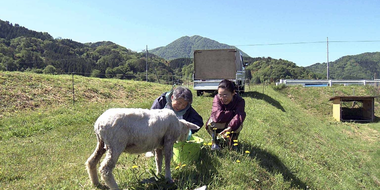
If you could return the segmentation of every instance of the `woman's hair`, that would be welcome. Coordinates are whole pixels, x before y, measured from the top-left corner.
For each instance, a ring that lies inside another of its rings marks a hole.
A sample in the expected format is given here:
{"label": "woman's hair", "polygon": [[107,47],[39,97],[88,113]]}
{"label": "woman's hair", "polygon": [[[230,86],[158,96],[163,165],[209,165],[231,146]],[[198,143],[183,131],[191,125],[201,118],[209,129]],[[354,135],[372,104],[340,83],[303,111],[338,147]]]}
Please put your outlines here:
{"label": "woman's hair", "polygon": [[235,90],[235,86],[234,82],[231,81],[227,79],[222,80],[219,84],[218,87],[219,90],[219,88],[226,89],[230,92],[233,93]]}
{"label": "woman's hair", "polygon": [[173,98],[174,100],[182,98],[186,101],[188,101],[191,105],[192,101],[192,92],[187,88],[182,87],[178,87],[174,89],[173,94]]}

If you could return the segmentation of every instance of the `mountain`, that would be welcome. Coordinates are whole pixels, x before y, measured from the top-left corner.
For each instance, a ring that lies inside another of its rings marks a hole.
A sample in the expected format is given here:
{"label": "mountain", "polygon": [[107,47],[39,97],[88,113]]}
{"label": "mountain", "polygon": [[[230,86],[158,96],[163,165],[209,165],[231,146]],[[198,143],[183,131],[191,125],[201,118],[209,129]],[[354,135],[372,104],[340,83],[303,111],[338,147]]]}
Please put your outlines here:
{"label": "mountain", "polygon": [[[329,62],[329,79],[369,79],[380,78],[380,52],[373,52],[371,53],[365,53],[354,55],[344,56],[333,62]],[[317,63],[312,65],[304,68],[312,72],[321,74],[325,76],[327,75],[327,63]]]}
{"label": "mountain", "polygon": [[[225,44],[223,44],[211,39],[196,35],[190,37],[188,36],[184,36],[163,47],[160,47],[150,50],[150,53],[154,54],[167,60],[171,60],[179,58],[193,58],[193,54],[194,50],[211,49],[231,49],[229,48],[238,49],[236,47]],[[241,51],[244,57],[249,57],[248,55],[240,50],[238,51]]]}

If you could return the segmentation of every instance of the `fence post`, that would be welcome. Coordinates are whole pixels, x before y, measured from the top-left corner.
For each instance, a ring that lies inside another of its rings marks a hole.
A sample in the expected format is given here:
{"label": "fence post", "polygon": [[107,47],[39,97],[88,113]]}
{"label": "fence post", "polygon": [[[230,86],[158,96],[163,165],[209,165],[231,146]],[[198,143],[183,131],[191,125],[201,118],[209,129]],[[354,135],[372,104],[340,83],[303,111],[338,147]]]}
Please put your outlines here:
{"label": "fence post", "polygon": [[75,94],[74,81],[74,72],[72,72],[72,87],[73,101],[73,106],[75,103]]}
{"label": "fence post", "polygon": [[265,83],[265,81],[263,81],[262,85],[263,83],[263,94],[265,94],[264,90],[266,89],[264,89],[265,85],[264,87]]}

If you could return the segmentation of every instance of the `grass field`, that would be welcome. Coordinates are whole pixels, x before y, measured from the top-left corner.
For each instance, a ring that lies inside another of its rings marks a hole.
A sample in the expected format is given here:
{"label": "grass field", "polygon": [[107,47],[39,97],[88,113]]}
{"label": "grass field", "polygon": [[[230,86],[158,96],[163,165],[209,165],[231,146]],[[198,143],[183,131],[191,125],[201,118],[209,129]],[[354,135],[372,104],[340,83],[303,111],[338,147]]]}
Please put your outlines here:
{"label": "grass field", "polygon": [[[341,86],[310,88],[296,87],[274,88],[270,86],[249,86],[244,96],[247,115],[239,142],[239,151],[224,150],[214,153],[206,143],[212,141],[203,128],[196,135],[204,139],[206,144],[201,147],[201,159],[192,164],[182,165],[172,164],[173,185],[169,185],[158,175],[155,183],[140,183],[145,179],[153,177],[154,159],[146,158],[142,155],[122,155],[114,171],[115,178],[122,189],[193,189],[205,185],[210,189],[380,189],[380,127],[378,118],[372,123],[335,122],[332,117],[332,103],[327,100],[334,95],[379,95],[378,90],[372,87],[354,86]],[[90,78],[74,76],[74,103],[72,76],[67,75],[59,76],[11,72],[0,72],[0,189],[96,189],[90,183],[84,164],[96,146],[96,138],[93,131],[93,125],[97,117],[109,107],[134,107],[149,108],[155,98],[165,91],[170,90],[172,86],[152,83],[122,80]],[[205,121],[210,115],[212,96],[206,95],[201,97],[194,97],[193,107],[199,112]],[[379,103],[375,102],[375,115],[379,116]]]}

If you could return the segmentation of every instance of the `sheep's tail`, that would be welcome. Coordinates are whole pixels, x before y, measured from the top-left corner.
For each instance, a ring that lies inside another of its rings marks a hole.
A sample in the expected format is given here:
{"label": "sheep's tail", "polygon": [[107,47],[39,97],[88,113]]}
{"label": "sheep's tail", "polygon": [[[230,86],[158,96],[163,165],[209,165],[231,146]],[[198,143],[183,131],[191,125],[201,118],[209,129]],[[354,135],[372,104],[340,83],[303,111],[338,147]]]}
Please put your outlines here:
{"label": "sheep's tail", "polygon": [[96,168],[102,156],[106,151],[106,150],[104,146],[104,141],[100,139],[100,138],[97,134],[97,140],[98,140],[96,149],[95,150],[92,155],[88,158],[85,164],[86,164],[86,168],[93,185],[98,186],[100,185],[98,177]]}

